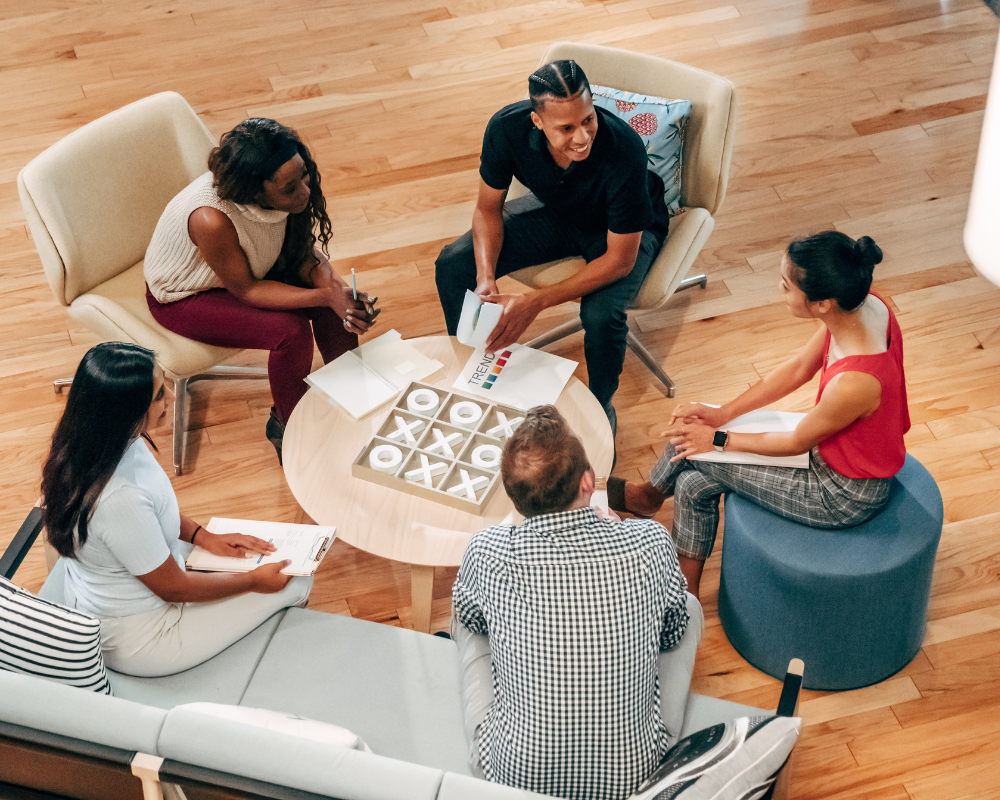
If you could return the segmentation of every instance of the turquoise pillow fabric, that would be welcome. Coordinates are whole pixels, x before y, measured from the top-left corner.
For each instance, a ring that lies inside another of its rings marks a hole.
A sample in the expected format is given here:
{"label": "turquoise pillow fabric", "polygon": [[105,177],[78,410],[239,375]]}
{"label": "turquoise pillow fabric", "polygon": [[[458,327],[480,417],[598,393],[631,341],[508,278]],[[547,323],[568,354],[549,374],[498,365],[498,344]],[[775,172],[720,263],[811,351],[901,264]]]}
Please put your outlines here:
{"label": "turquoise pillow fabric", "polygon": [[616,115],[632,127],[642,138],[648,157],[648,168],[662,179],[665,191],[664,198],[669,212],[672,216],[680,213],[683,142],[684,130],[692,111],[692,103],[688,100],[672,100],[626,92],[614,88],[592,85],[591,90],[594,104]]}

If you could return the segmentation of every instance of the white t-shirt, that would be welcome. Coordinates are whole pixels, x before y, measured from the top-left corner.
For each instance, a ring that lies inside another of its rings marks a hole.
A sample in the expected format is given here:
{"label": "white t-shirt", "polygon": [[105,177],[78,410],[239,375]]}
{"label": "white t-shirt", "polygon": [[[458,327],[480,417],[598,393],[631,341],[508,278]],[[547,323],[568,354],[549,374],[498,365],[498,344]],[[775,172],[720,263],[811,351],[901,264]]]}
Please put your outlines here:
{"label": "white t-shirt", "polygon": [[183,570],[185,543],[179,541],[180,519],[178,503],[168,477],[156,461],[141,437],[129,446],[97,502],[89,524],[86,543],[76,548],[76,559],[66,559],[65,601],[69,605],[99,618],[128,616],[157,610],[166,604],[134,576],[148,574],[163,564],[167,557],[173,555]]}

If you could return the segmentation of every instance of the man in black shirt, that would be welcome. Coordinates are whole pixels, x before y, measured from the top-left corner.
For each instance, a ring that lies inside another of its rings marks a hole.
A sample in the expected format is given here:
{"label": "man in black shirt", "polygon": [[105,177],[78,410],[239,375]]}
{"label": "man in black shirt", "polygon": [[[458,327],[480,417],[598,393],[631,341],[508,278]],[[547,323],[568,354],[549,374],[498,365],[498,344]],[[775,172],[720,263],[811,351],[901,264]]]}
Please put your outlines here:
{"label": "man in black shirt", "polygon": [[[581,68],[574,61],[559,61],[543,66],[529,77],[529,100],[508,105],[493,116],[486,129],[481,158],[479,194],[471,230],[441,251],[436,263],[436,282],[450,335],[455,335],[466,290],[474,290],[484,301],[503,304],[504,311],[487,345],[492,352],[514,343],[543,309],[579,298],[590,389],[604,407],[614,431],[617,419],[612,403],[623,364],[628,330],[626,309],[637,294],[667,234],[668,220],[662,180],[647,168],[647,157],[641,138],[624,121],[593,105],[589,83]],[[495,279],[518,269],[572,256],[583,256],[587,266],[563,281],[519,295],[500,294]],[[513,176],[532,193],[504,205]]]}

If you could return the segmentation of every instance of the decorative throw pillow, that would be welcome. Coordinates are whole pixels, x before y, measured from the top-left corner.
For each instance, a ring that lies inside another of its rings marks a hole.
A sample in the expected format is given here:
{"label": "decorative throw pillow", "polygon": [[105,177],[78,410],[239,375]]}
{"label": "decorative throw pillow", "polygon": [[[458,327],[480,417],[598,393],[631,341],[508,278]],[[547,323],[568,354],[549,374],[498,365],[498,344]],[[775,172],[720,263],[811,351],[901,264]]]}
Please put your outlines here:
{"label": "decorative throw pillow", "polygon": [[18,587],[4,578],[0,578],[0,668],[13,672],[31,675],[110,695],[112,691],[106,673],[100,643],[100,621],[94,617],[40,598]]}
{"label": "decorative throw pillow", "polygon": [[594,103],[621,118],[640,135],[646,148],[648,160],[648,168],[662,179],[664,186],[664,197],[669,213],[674,216],[680,212],[684,130],[692,112],[692,103],[688,100],[673,100],[625,92],[617,89],[594,85],[590,87]]}
{"label": "decorative throw pillow", "polygon": [[365,742],[359,736],[344,728],[332,724],[300,717],[293,714],[262,709],[205,702],[197,702],[177,706],[183,709],[314,741],[367,752],[372,752]]}
{"label": "decorative throw pillow", "polygon": [[801,719],[796,717],[771,716],[737,719],[701,730],[679,741],[666,755],[652,775],[639,787],[632,800],[758,800],[767,793],[792,750],[801,727]]}

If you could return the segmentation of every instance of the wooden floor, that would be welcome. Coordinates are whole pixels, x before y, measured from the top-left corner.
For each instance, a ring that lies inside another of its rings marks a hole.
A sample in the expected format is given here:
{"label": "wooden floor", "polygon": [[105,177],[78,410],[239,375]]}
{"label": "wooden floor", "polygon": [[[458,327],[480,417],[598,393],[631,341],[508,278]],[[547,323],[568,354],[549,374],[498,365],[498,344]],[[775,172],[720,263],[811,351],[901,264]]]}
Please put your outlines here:
{"label": "wooden floor", "polygon": [[[6,543],[38,495],[40,465],[64,399],[51,391],[51,379],[70,374],[95,337],[74,327],[47,287],[17,199],[15,175],[27,161],[76,127],[130,101],[167,88],[182,93],[218,134],[248,115],[274,116],[304,134],[319,162],[336,233],[332,257],[340,270],[358,269],[360,286],[384,298],[383,330],[394,327],[408,337],[444,331],[431,273],[438,249],[469,226],[482,130],[493,110],[524,95],[526,78],[551,40],[566,39],[604,44],[680,60],[731,78],[739,89],[739,130],[727,198],[696,268],[709,274],[708,288],[677,295],[667,311],[639,321],[640,336],[679,384],[679,398],[722,402],[756,381],[810,335],[811,323],[790,319],[777,292],[779,255],[790,236],[831,228],[874,237],[886,254],[875,285],[896,309],[905,337],[912,428],[907,447],[934,473],[945,499],[945,521],[925,646],[907,670],[877,686],[841,694],[805,693],[802,711],[806,725],[795,766],[794,797],[868,800],[983,800],[1000,796],[1000,580],[1000,292],[973,272],[960,240],[999,23],[979,0],[382,0],[370,3],[339,0],[0,0],[0,546]],[[173,481],[185,513],[203,521],[211,515],[293,519],[301,517],[263,432],[270,398],[263,382],[196,385],[188,473]],[[410,623],[408,569],[338,544],[322,567],[312,607],[406,627]],[[715,615],[719,552],[708,565],[704,600],[709,623],[696,666],[695,691],[767,707],[777,702],[777,683],[746,664],[728,644]],[[619,393],[618,475],[645,477],[660,448],[658,434],[672,405],[630,354]],[[453,569],[438,570],[435,628],[447,626]],[[34,552],[18,576],[29,589],[45,576],[41,552]],[[816,391],[811,385],[783,403],[782,408],[805,410]],[[553,349],[582,362],[578,336]],[[568,316],[556,310],[537,322],[532,333]],[[169,436],[160,435],[160,462],[169,466]],[[250,353],[240,363],[263,364],[263,356]]]}

